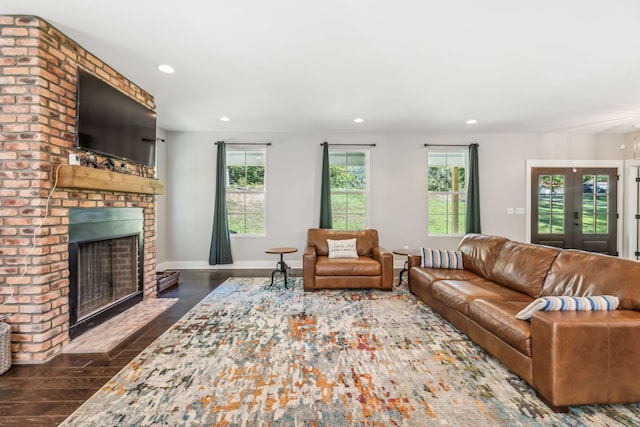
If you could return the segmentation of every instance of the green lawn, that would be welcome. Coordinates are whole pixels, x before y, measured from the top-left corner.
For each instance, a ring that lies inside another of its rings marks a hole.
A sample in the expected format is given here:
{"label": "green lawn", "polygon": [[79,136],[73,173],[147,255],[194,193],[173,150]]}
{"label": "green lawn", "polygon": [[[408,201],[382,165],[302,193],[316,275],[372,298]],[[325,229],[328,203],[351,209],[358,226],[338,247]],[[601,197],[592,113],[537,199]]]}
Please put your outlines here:
{"label": "green lawn", "polygon": [[360,193],[340,192],[341,193],[334,192],[331,197],[332,219],[332,224],[334,229],[343,230],[351,230],[364,229],[366,226],[366,209],[367,203],[365,194]]}
{"label": "green lawn", "polygon": [[466,200],[464,196],[458,196],[456,222],[454,223],[453,218],[456,207],[455,199],[453,195],[439,195],[431,194],[428,201],[428,221],[429,219],[428,230],[430,235],[438,235],[461,234],[465,234]]}
{"label": "green lawn", "polygon": [[[582,199],[582,203],[580,217],[580,222],[583,234],[607,234],[609,229],[607,205],[608,200],[606,195],[583,194]],[[538,204],[538,232],[541,234],[562,234],[565,232],[564,227],[565,218],[564,195],[539,195]]]}
{"label": "green lawn", "polygon": [[[229,229],[232,234],[260,235],[265,233],[264,193],[227,193],[227,204]],[[432,195],[428,202],[429,235],[464,234],[466,202],[462,196],[458,203],[457,230],[451,220],[454,208],[454,201],[452,195]],[[333,229],[364,229],[366,225],[366,194],[345,192],[332,194]],[[538,225],[540,234],[564,234],[564,197],[560,195],[540,195],[538,202]],[[585,194],[582,201],[582,233],[587,234],[606,234],[608,229],[607,196]]]}
{"label": "green lawn", "polygon": [[264,193],[231,193],[227,192],[227,214],[229,226],[229,230],[231,234],[261,235],[265,233],[265,219],[264,215],[265,209],[265,198]]}

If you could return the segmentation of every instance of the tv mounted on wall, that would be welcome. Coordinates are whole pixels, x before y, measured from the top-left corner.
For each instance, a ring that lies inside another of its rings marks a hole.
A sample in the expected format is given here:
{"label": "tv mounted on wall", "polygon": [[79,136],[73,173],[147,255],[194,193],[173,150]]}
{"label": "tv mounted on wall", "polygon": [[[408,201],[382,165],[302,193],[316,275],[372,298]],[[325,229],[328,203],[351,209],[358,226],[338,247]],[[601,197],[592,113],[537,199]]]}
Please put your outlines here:
{"label": "tv mounted on wall", "polygon": [[115,158],[151,166],[155,166],[156,132],[156,116],[155,112],[84,70],[78,68],[77,88],[78,92],[77,113],[77,149],[101,154]]}

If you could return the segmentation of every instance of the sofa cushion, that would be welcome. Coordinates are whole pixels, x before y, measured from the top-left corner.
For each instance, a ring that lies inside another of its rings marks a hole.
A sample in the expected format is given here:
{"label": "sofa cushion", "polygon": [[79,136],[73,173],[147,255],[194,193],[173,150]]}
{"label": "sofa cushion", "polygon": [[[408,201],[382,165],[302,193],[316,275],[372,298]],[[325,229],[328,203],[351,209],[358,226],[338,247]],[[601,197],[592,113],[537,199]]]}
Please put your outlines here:
{"label": "sofa cushion", "polygon": [[618,297],[620,302],[619,308],[640,310],[640,287],[637,282],[640,275],[640,262],[606,255],[568,249],[562,251],[557,257],[550,270],[544,283],[542,295],[590,296],[595,295],[613,295]]}
{"label": "sofa cushion", "polygon": [[499,285],[484,279],[469,281],[442,280],[432,284],[432,293],[435,299],[450,307],[454,308],[466,316],[468,315],[468,303],[476,299],[501,300],[521,301],[528,304],[532,299],[530,296]]}
{"label": "sofa cushion", "polygon": [[468,317],[482,327],[508,344],[527,356],[531,356],[531,332],[530,323],[525,321],[516,319],[515,316],[527,303],[525,302],[477,299],[469,303],[468,313]]}
{"label": "sofa cushion", "polygon": [[427,248],[422,247],[420,251],[422,258],[421,267],[444,269],[464,269],[462,256],[462,252],[458,251],[443,250]]}
{"label": "sofa cushion", "polygon": [[466,234],[462,239],[457,249],[463,253],[463,262],[466,269],[479,275],[485,278],[489,277],[488,274],[492,267],[498,254],[505,244],[509,240],[503,237],[478,234]]}
{"label": "sofa cushion", "polygon": [[315,273],[318,276],[378,276],[382,274],[382,269],[381,264],[372,258],[367,256],[361,256],[357,259],[344,258],[330,259],[326,256],[316,256]]}
{"label": "sofa cushion", "polygon": [[337,240],[327,239],[328,249],[329,250],[328,255],[329,258],[357,258],[358,256],[356,248],[356,238],[351,239]]}
{"label": "sofa cushion", "polygon": [[516,314],[516,319],[526,320],[530,319],[536,311],[609,311],[616,310],[619,304],[618,298],[614,296],[600,296],[582,297],[560,296],[548,296],[537,298]]}
{"label": "sofa cushion", "polygon": [[433,268],[417,267],[413,267],[410,272],[415,272],[416,276],[421,278],[419,280],[427,282],[429,284],[442,280],[482,280],[483,278],[475,273],[465,269],[463,270],[437,269]]}
{"label": "sofa cushion", "polygon": [[356,249],[359,256],[371,256],[372,248],[379,246],[378,234],[376,229],[359,230],[349,231],[326,229],[309,229],[307,233],[307,246],[315,247],[316,255],[328,256],[329,251],[327,239],[340,240],[356,238]]}
{"label": "sofa cushion", "polygon": [[510,241],[505,243],[503,248],[497,256],[496,260],[487,277],[491,280],[535,298],[541,295],[545,278],[560,249],[517,242]]}

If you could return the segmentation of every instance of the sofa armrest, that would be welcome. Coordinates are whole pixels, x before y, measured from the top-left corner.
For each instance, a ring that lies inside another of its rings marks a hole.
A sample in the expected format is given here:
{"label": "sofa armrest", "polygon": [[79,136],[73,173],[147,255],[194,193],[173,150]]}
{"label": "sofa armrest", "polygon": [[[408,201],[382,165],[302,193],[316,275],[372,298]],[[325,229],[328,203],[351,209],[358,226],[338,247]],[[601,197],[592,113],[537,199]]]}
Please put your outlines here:
{"label": "sofa armrest", "polygon": [[422,256],[420,255],[415,255],[409,254],[407,260],[407,269],[409,270],[413,267],[417,267],[421,265],[422,261]]}
{"label": "sofa armrest", "polygon": [[417,267],[421,266],[422,260],[422,256],[420,255],[415,255],[409,254],[407,258],[407,272],[408,270],[407,278],[409,289],[413,289],[411,287],[411,270],[413,267]]}
{"label": "sofa armrest", "polygon": [[634,402],[640,401],[640,376],[637,367],[640,362],[640,312],[631,310],[615,310],[617,311],[578,312],[536,312],[531,320],[531,336],[533,371],[533,386],[547,402],[556,407],[594,403],[608,404]]}
{"label": "sofa armrest", "polygon": [[310,291],[315,289],[315,274],[316,256],[316,252],[315,247],[311,246],[305,246],[303,254],[303,286],[305,291]]}
{"label": "sofa armrest", "polygon": [[377,246],[372,248],[372,257],[381,264],[381,270],[382,274],[381,281],[381,288],[384,290],[393,290],[393,256],[392,252],[388,251],[382,247]]}

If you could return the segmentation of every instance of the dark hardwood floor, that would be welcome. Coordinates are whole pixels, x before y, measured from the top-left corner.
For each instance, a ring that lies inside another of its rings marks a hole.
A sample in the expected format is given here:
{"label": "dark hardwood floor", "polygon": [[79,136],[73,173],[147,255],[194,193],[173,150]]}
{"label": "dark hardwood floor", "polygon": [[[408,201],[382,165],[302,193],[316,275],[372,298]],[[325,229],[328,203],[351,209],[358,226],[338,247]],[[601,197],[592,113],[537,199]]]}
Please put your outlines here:
{"label": "dark hardwood floor", "polygon": [[[178,298],[180,300],[108,356],[61,354],[45,364],[29,365],[14,365],[4,374],[0,376],[0,426],[56,426],[61,422],[153,341],[220,284],[230,277],[270,277],[271,270],[181,270],[179,285],[164,291],[159,297],[170,298]],[[302,272],[292,271],[293,275],[300,276]]]}

